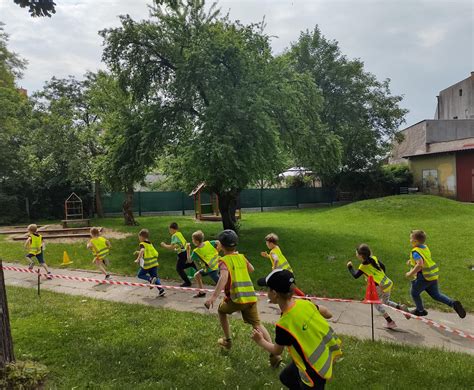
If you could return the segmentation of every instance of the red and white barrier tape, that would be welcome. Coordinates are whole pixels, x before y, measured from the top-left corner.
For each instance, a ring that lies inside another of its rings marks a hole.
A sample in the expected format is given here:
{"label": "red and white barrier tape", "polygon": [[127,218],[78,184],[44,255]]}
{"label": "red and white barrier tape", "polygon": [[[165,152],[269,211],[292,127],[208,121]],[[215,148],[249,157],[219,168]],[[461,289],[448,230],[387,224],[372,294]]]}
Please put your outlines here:
{"label": "red and white barrier tape", "polygon": [[471,339],[469,340],[474,340],[474,335],[468,333],[458,329],[454,328],[441,324],[429,319],[411,314],[396,308],[383,304],[383,306],[387,307],[404,315],[422,322],[436,328],[441,329],[449,333],[452,333],[464,338]]}
{"label": "red and white barrier tape", "polygon": [[[200,292],[215,292],[211,289],[205,289],[186,287],[163,285],[153,285],[145,283],[110,280],[85,277],[72,276],[56,274],[47,275],[51,278],[70,280],[85,282],[90,282],[100,284],[121,285],[135,287],[161,288],[173,290]],[[474,340],[474,335],[468,333],[461,330],[440,324],[432,320],[417,316],[411,314],[384,304],[385,306],[406,316],[413,318],[436,328],[441,329],[467,339]],[[299,298],[315,300],[335,302],[362,303],[359,301],[350,299],[330,298],[309,296]],[[27,273],[38,274],[37,272],[26,268],[7,266],[1,266],[4,270]],[[267,294],[262,292],[256,292],[257,296],[267,296]],[[46,278],[47,274],[41,274],[41,276]]]}

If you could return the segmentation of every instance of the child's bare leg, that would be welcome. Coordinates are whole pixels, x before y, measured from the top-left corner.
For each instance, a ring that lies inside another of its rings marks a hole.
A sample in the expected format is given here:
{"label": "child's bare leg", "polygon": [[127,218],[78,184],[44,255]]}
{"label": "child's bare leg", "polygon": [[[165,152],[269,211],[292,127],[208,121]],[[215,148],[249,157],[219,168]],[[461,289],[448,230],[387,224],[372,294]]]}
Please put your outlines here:
{"label": "child's bare leg", "polygon": [[195,279],[197,283],[199,288],[202,289],[203,289],[203,286],[202,277],[200,273],[201,272],[197,272],[194,276],[194,280]]}
{"label": "child's bare leg", "polygon": [[46,272],[47,273],[49,273],[50,272],[48,266],[47,267],[46,263],[41,263],[41,265]]}
{"label": "child's bare leg", "polygon": [[100,260],[96,259],[95,263],[103,274],[105,275],[109,274],[108,273],[102,261],[103,260]]}
{"label": "child's bare leg", "polygon": [[222,328],[226,339],[230,339],[230,327],[228,319],[227,314],[222,313],[218,312],[221,325]]}

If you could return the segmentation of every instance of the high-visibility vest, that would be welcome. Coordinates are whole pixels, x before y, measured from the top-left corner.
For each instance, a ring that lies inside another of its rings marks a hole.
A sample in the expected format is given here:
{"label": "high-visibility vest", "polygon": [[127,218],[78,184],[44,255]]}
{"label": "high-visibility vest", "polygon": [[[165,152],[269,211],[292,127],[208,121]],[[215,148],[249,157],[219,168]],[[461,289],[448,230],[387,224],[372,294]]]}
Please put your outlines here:
{"label": "high-visibility vest", "polygon": [[144,249],[143,262],[143,269],[148,269],[159,266],[158,259],[159,255],[158,252],[153,245],[153,244],[146,242],[142,242],[139,244],[143,245]]}
{"label": "high-visibility vest", "polygon": [[[393,286],[393,282],[387,277],[382,269],[378,270],[373,266],[369,263],[370,264],[360,264],[359,269],[367,276],[373,276],[374,281],[379,285],[384,292],[390,291]],[[376,256],[371,256],[379,266],[380,266],[378,260]]]}
{"label": "high-visibility vest", "polygon": [[174,250],[179,253],[185,251],[187,242],[181,232],[177,231],[177,232],[172,235],[175,236],[176,236],[180,242],[179,247]]}
{"label": "high-visibility vest", "polygon": [[219,254],[215,247],[208,241],[205,241],[202,247],[198,247],[193,250],[198,255],[205,267],[207,267],[211,271],[216,271],[218,268],[218,262]]}
{"label": "high-visibility vest", "polygon": [[437,264],[432,260],[431,253],[428,247],[426,245],[425,248],[417,247],[412,248],[410,255],[410,261],[413,267],[417,264],[413,256],[415,252],[419,254],[422,257],[423,261],[422,276],[428,281],[433,281],[438,279],[439,275],[439,268]]}
{"label": "high-visibility vest", "polygon": [[103,259],[109,254],[109,249],[107,245],[107,240],[103,237],[94,237],[96,238],[91,238],[91,243],[93,246],[91,247],[92,251],[96,257],[97,258],[102,260]]}
{"label": "high-visibility vest", "polygon": [[278,258],[278,264],[276,268],[290,271],[290,272],[294,272],[293,271],[288,261],[284,255],[283,254],[281,250],[278,246],[275,246],[270,252],[270,256],[272,261],[272,268],[275,268],[273,265],[274,264],[274,260],[271,254],[275,254]]}
{"label": "high-visibility vest", "polygon": [[39,234],[30,234],[29,237],[31,238],[31,242],[29,248],[29,254],[36,255],[41,253],[42,251],[42,236]]}
{"label": "high-visibility vest", "polygon": [[257,302],[257,297],[247,267],[247,261],[244,255],[240,254],[231,254],[220,257],[219,261],[224,263],[229,271],[230,282],[230,289],[228,293],[231,300],[236,303],[242,303],[244,304]]}
{"label": "high-visibility vest", "polygon": [[338,356],[342,354],[341,347],[341,340],[335,335],[333,330],[312,302],[298,299],[290,309],[281,316],[276,325],[283,329],[292,335],[300,347],[304,356],[301,357],[294,345],[288,346],[288,350],[293,360],[297,367],[302,381],[310,387],[315,385],[306,371],[305,360],[317,372],[319,376],[327,380],[332,377],[333,360]]}

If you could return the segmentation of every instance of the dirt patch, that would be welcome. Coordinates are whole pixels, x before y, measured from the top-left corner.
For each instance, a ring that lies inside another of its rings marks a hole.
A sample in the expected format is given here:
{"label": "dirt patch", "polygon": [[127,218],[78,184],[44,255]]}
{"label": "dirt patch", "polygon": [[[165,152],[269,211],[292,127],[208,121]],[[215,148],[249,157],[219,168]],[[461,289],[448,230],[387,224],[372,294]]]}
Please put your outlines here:
{"label": "dirt patch", "polygon": [[[44,238],[46,242],[55,243],[62,243],[69,244],[67,243],[85,242],[89,240],[89,237],[75,237],[75,234],[71,233],[69,237],[53,238],[48,238],[46,234],[44,234]],[[130,233],[126,233],[118,231],[108,228],[103,228],[101,234],[105,237],[109,239],[124,239],[128,237],[134,235]],[[50,230],[62,229],[61,225],[52,224],[50,225],[46,225],[39,229],[40,234],[45,231]],[[21,234],[14,234],[7,237],[8,241],[13,241],[13,238],[16,237],[21,236]],[[86,229],[82,233],[89,233],[89,228]],[[58,233],[53,234],[60,234],[60,232],[56,232]],[[26,233],[24,235],[26,240]],[[69,234],[66,231],[65,234]]]}

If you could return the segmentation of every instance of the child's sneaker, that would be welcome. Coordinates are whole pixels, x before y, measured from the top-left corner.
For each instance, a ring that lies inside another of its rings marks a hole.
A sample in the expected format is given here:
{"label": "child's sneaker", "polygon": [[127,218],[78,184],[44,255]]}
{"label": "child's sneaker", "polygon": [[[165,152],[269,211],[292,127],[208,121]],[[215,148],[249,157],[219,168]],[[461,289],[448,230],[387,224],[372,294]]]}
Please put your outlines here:
{"label": "child's sneaker", "polygon": [[206,296],[206,292],[203,292],[201,291],[199,292],[192,297],[194,298],[201,298]]}
{"label": "child's sneaker", "polygon": [[153,286],[156,282],[157,278],[156,277],[152,277],[149,282],[150,286],[149,288],[151,289],[155,288]]}
{"label": "child's sneaker", "polygon": [[454,301],[453,303],[453,307],[456,312],[459,316],[461,318],[465,318],[466,316],[466,312],[460,301]]}
{"label": "child's sneaker", "polygon": [[29,270],[33,270],[34,266],[34,261],[30,258],[28,258],[29,262],[28,268]]}
{"label": "child's sneaker", "polygon": [[111,275],[110,274],[106,274],[105,276],[105,280],[111,280]]}
{"label": "child's sneaker", "polygon": [[281,355],[276,355],[270,354],[269,358],[270,364],[271,367],[275,369],[279,367],[282,361],[282,359]]}
{"label": "child's sneaker", "polygon": [[427,316],[428,314],[428,312],[424,309],[423,311],[419,311],[415,309],[415,310],[410,311],[411,314],[417,316]]}
{"label": "child's sneaker", "polygon": [[46,276],[47,279],[50,280],[54,278],[51,276],[51,272],[48,272]]}
{"label": "child's sneaker", "polygon": [[166,291],[162,288],[159,289],[158,297],[162,297],[166,295]]}
{"label": "child's sneaker", "polygon": [[393,329],[397,328],[397,326],[395,322],[394,321],[390,321],[392,322],[389,322],[385,324],[384,323],[384,328],[389,329]]}
{"label": "child's sneaker", "polygon": [[232,346],[232,342],[230,338],[228,339],[223,338],[219,338],[218,340],[218,344],[223,348],[230,350]]}

